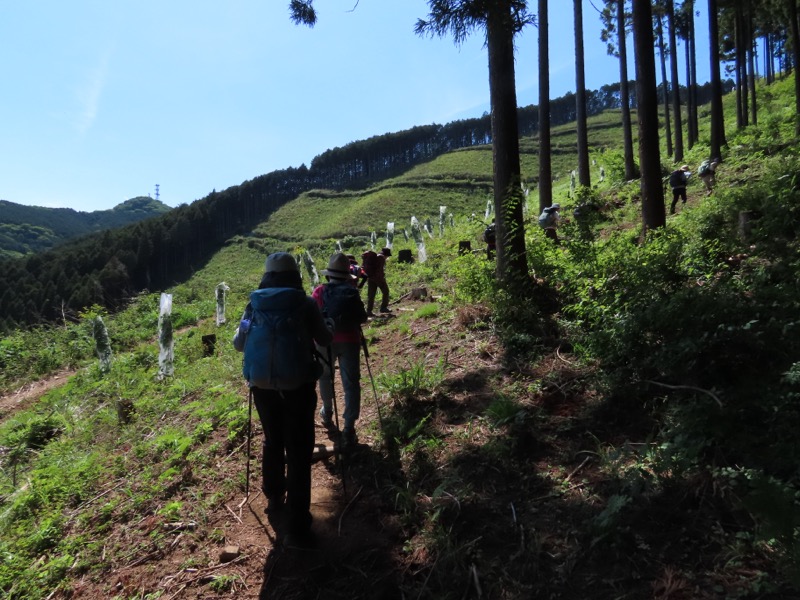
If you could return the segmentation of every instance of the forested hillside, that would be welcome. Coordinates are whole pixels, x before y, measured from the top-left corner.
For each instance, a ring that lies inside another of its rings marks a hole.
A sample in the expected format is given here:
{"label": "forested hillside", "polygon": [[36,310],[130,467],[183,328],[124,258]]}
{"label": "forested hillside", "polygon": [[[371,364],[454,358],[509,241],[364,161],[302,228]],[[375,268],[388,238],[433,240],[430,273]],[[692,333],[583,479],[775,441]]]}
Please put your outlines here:
{"label": "forested hillside", "polygon": [[66,241],[87,235],[91,233],[119,227],[163,214],[169,211],[170,207],[149,197],[138,197],[127,200],[111,209],[86,213],[67,208],[48,208],[22,205],[0,199],[0,258],[16,258],[50,249]]}
{"label": "forested hillside", "polygon": [[[361,188],[394,176],[445,153],[461,148],[488,146],[491,142],[489,115],[440,125],[419,126],[405,131],[373,137],[330,150],[314,158],[311,165],[271,172],[175,209],[160,217],[108,231],[121,222],[114,210],[102,219],[90,219],[91,229],[104,231],[60,245],[57,251],[47,251],[15,260],[0,260],[0,280],[6,284],[0,299],[0,332],[39,323],[75,319],[81,310],[94,304],[115,310],[142,290],[159,290],[183,280],[202,265],[234,235],[246,235],[285,203],[312,189],[338,191]],[[15,206],[8,221],[17,241],[26,237],[41,245],[76,230],[77,213],[63,208],[51,213]],[[612,84],[587,93],[589,116],[620,107],[619,84]],[[564,125],[575,120],[575,95],[568,94],[551,102],[552,125]],[[538,108],[531,106],[519,109],[519,129],[522,136],[534,135],[538,127]],[[365,235],[371,231],[366,217],[354,215],[342,232]],[[532,188],[536,184],[538,172],[531,168],[526,181]],[[700,86],[700,97],[706,99],[709,93],[708,86]],[[392,216],[410,218],[410,212]],[[528,151],[533,155],[538,151],[531,145]]]}

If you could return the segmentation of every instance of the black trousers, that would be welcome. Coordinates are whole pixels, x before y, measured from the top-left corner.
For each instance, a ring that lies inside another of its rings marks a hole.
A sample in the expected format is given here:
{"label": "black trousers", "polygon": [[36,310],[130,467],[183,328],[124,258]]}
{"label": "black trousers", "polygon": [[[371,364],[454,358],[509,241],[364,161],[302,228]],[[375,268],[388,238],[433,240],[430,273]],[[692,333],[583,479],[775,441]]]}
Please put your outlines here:
{"label": "black trousers", "polygon": [[673,188],[673,197],[670,210],[670,213],[673,214],[679,199],[683,199],[682,200],[685,205],[687,201],[687,196],[686,187],[680,188]]}
{"label": "black trousers", "polygon": [[314,422],[317,400],[315,382],[294,390],[282,391],[253,388],[254,401],[264,432],[262,463],[262,488],[267,498],[279,498],[286,492],[286,503],[289,514],[289,530],[296,533],[308,532],[312,519],[310,511],[311,489],[311,461],[315,440]]}

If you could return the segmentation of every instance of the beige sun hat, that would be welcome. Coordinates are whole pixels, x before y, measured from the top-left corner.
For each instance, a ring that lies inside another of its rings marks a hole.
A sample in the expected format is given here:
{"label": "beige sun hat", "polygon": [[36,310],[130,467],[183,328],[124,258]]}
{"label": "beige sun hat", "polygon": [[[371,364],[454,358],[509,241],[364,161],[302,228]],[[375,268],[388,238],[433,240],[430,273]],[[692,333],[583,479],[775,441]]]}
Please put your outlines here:
{"label": "beige sun hat", "polygon": [[322,274],[332,279],[343,280],[347,280],[358,279],[350,272],[350,262],[347,256],[343,253],[337,252],[330,257],[328,265],[326,269],[322,270]]}

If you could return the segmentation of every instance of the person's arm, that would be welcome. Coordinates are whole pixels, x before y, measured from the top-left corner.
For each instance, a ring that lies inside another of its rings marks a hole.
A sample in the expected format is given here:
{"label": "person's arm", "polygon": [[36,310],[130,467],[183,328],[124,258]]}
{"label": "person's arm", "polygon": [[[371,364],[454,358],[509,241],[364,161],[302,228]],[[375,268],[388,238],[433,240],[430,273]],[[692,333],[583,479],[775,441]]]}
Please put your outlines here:
{"label": "person's arm", "polygon": [[312,292],[311,296],[315,301],[320,309],[321,311],[323,307],[323,293],[324,289],[323,285],[318,285]]}
{"label": "person's arm", "polygon": [[[247,336],[247,328],[249,328],[249,324],[252,317],[252,306],[248,303],[233,338],[233,345],[236,351],[243,352]],[[247,327],[243,327],[243,325],[247,325]]]}
{"label": "person's arm", "polygon": [[358,300],[359,308],[359,323],[362,324],[368,322],[368,317],[365,306],[363,302],[359,296]]}

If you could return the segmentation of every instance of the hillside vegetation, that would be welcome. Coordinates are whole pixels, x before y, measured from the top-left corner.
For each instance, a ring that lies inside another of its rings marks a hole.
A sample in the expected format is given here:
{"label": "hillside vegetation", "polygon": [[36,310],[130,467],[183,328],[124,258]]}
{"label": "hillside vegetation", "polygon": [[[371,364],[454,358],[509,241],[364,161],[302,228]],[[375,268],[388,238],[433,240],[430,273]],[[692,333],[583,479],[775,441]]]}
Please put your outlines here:
{"label": "hillside vegetation", "polygon": [[137,197],[128,200],[108,210],[88,212],[81,212],[66,208],[50,208],[20,205],[0,199],[0,259],[18,257],[50,249],[66,241],[97,232],[137,222],[169,211],[171,207],[149,197]]}
{"label": "hillside vegetation", "polygon": [[[797,430],[800,426],[799,194],[800,158],[794,133],[793,80],[758,89],[760,124],[736,132],[729,103],[728,146],[713,195],[706,196],[700,181],[689,180],[689,203],[642,243],[637,182],[621,182],[618,113],[604,113],[591,120],[596,188],[570,194],[575,128],[565,125],[554,132],[555,195],[565,218],[557,244],[536,227],[535,139],[523,138],[523,178],[530,187],[527,240],[530,282],[516,297],[497,289],[480,241],[491,173],[491,149],[480,147],[453,152],[359,192],[309,191],[283,207],[248,236],[235,237],[188,280],[172,287],[176,374],[159,378],[157,335],[159,296],[145,293],[116,315],[93,308],[75,325],[16,332],[0,340],[0,461],[0,588],[7,598],[455,598],[730,599],[800,597]],[[249,404],[240,374],[241,359],[229,343],[248,292],[257,285],[268,251],[310,252],[320,269],[338,242],[358,255],[374,230],[381,246],[387,221],[397,222],[393,253],[418,247],[402,234],[412,215],[434,223],[434,236],[423,235],[428,261],[388,266],[396,316],[365,326],[371,360],[362,367],[363,412],[358,435],[366,445],[341,463],[332,457],[315,464],[313,509],[319,547],[303,551],[284,544],[280,527],[264,517],[258,477],[258,427],[253,429],[251,496],[244,498]],[[102,316],[111,336],[113,359],[109,373],[98,364],[91,332],[96,316]],[[216,326],[214,289],[227,283],[228,323]],[[708,152],[703,137],[685,161],[695,167]],[[212,354],[204,353],[201,337],[214,334],[218,342]],[[581,201],[597,209],[578,219],[571,211]],[[454,216],[439,234],[439,206]],[[239,549],[228,563],[219,552],[231,544]],[[424,286],[426,299],[413,301],[407,293]],[[459,254],[460,241],[470,241],[475,252]],[[47,392],[28,395],[38,384]]]}

